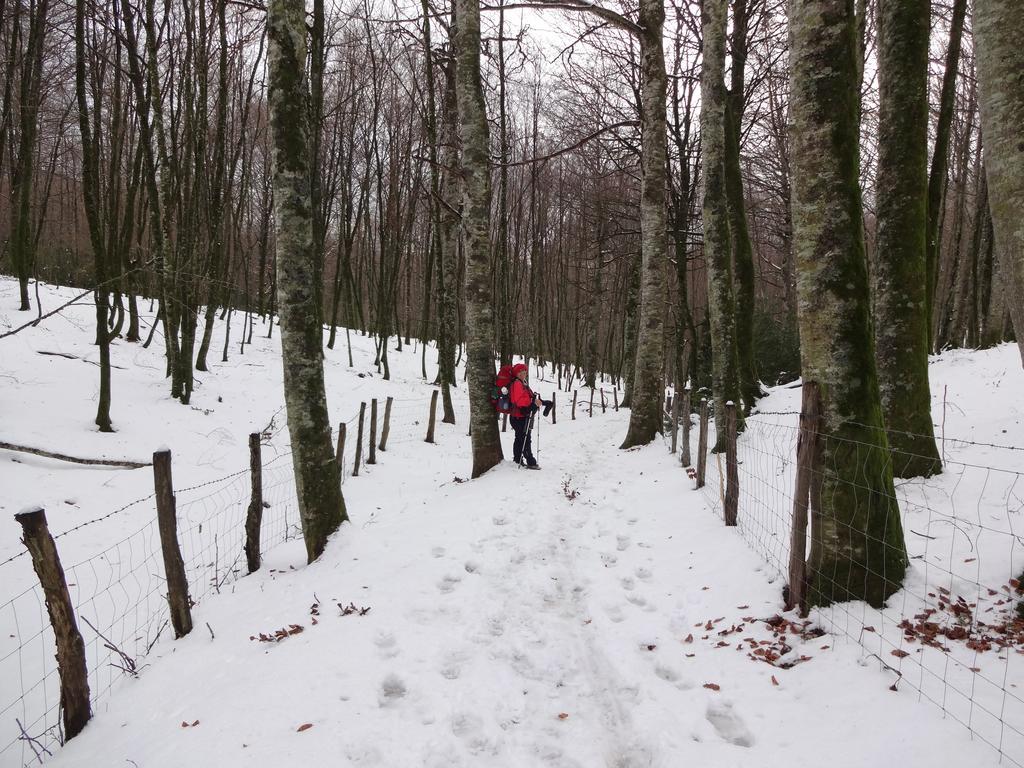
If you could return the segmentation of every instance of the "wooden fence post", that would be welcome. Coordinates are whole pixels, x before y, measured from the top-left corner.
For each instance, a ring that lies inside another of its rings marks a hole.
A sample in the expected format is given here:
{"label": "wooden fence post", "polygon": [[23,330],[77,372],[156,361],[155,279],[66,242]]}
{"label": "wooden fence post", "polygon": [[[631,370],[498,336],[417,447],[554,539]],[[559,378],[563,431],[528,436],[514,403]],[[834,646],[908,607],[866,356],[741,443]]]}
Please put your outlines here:
{"label": "wooden fence post", "polygon": [[431,397],[428,427],[425,442],[430,443],[434,443],[435,428],[436,420],[436,411],[439,391],[435,389],[432,393]]}
{"label": "wooden fence post", "polygon": [[260,539],[263,505],[262,484],[261,439],[260,433],[250,433],[249,438],[251,486],[251,496],[246,518],[245,527],[246,539],[244,547],[249,574],[259,570],[261,563]]}
{"label": "wooden fence post", "polygon": [[171,622],[177,639],[191,632],[193,626],[190,608],[191,603],[188,592],[188,584],[177,536],[176,505],[171,472],[171,453],[169,448],[153,453],[153,462],[158,522],[168,593]]}
{"label": "wooden fence post", "polygon": [[602,387],[600,391],[601,398],[601,402],[602,414],[606,414],[606,401],[605,394]]}
{"label": "wooden fence post", "polygon": [[738,480],[737,445],[737,408],[734,402],[730,401],[726,405],[727,444],[726,449],[726,489],[724,507],[724,518],[726,526],[736,526],[738,515],[738,497],[739,493]]}
{"label": "wooden fence post", "polygon": [[787,611],[799,606],[802,614],[806,614],[806,544],[809,509],[817,510],[820,496],[821,418],[820,390],[817,382],[805,381],[802,388],[802,400],[797,455],[797,465],[791,534],[789,568],[789,585],[786,603]]}
{"label": "wooden fence post", "polygon": [[347,424],[343,422],[339,424],[336,454],[336,462],[338,465],[340,475],[343,483],[344,471],[344,454],[347,430]]}
{"label": "wooden fence post", "polygon": [[618,391],[616,387],[613,391],[613,398],[614,409],[617,413],[619,409]]}
{"label": "wooden fence post", "polygon": [[591,390],[589,402],[589,417],[593,417],[594,397],[594,388],[591,386]]}
{"label": "wooden fence post", "polygon": [[379,448],[382,452],[386,450],[386,443],[389,435],[391,411],[392,409],[393,397],[389,396],[386,400]]}
{"label": "wooden fence post", "polygon": [[682,466],[686,467],[691,465],[690,438],[690,414],[691,392],[688,387],[684,389],[681,408],[682,422],[682,437],[681,460]]}
{"label": "wooden fence post", "polygon": [[556,422],[556,406],[557,390],[552,395],[551,404],[552,402],[551,411],[551,416],[553,426]]}
{"label": "wooden fence post", "polygon": [[68,740],[80,733],[91,717],[90,698],[84,641],[77,626],[72,603],[65,576],[54,541],[49,532],[44,509],[36,508],[15,515],[16,521],[22,526],[24,543],[30,554],[33,566],[43,589],[47,610],[56,641],[58,669],[60,682],[60,706],[63,716],[64,735]]}
{"label": "wooden fence post", "polygon": [[371,398],[370,433],[368,446],[369,450],[367,464],[371,465],[376,464],[376,446],[377,424],[377,407],[378,403],[377,398]]}
{"label": "wooden fence post", "polygon": [[673,403],[671,417],[671,446],[670,453],[675,454],[678,447],[679,416],[680,406],[680,398],[677,394],[673,399]]}
{"label": "wooden fence post", "polygon": [[702,398],[700,408],[700,419],[699,432],[697,466],[697,476],[696,487],[699,489],[705,487],[707,450],[708,432],[708,403],[706,398]]}
{"label": "wooden fence post", "polygon": [[578,391],[573,389],[573,398],[571,412],[571,420],[576,420],[576,410]]}
{"label": "wooden fence post", "polygon": [[359,473],[360,464],[362,456],[362,447],[364,431],[364,423],[366,406],[366,402],[361,402],[359,416],[357,432],[357,444],[355,454],[352,476],[357,477]]}

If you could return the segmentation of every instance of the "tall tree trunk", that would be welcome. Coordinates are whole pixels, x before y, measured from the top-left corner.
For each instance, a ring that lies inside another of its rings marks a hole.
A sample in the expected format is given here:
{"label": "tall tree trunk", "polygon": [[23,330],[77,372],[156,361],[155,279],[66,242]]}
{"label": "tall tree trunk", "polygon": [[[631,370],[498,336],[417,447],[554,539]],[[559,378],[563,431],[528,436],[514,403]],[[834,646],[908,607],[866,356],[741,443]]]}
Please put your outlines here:
{"label": "tall tree trunk", "polygon": [[941,91],[935,141],[928,180],[927,205],[925,308],[927,318],[928,350],[933,348],[935,297],[938,274],[938,263],[941,245],[941,220],[949,157],[950,134],[956,98],[956,85],[967,0],[954,0],[953,10],[949,33],[949,42]]}
{"label": "tall tree trunk", "polygon": [[491,199],[489,133],[480,70],[480,10],[478,0],[455,0],[456,20],[453,36],[456,56],[456,98],[461,137],[461,167],[464,185],[463,232],[466,254],[466,289],[467,365],[473,457],[472,478],[478,477],[499,463],[503,458],[497,418],[489,397],[495,374],[493,351],[495,324],[492,296],[490,246],[490,217]]}
{"label": "tall tree trunk", "polygon": [[42,67],[44,58],[46,33],[49,23],[49,0],[41,0],[28,6],[28,37],[26,50],[23,57],[19,97],[20,142],[10,187],[11,211],[11,229],[10,242],[11,258],[19,283],[19,311],[30,310],[28,283],[32,271],[35,253],[32,216],[33,182],[36,159],[36,142],[42,87]]}
{"label": "tall tree trunk", "polygon": [[789,7],[791,87],[794,252],[796,257],[803,378],[820,386],[823,410],[824,470],[821,479],[820,503],[814,511],[809,569],[808,601],[814,605],[859,598],[878,608],[900,586],[908,562],[892,477],[891,462],[881,414],[870,318],[859,181],[858,74],[856,24],[852,0],[792,0]]}
{"label": "tall tree trunk", "polygon": [[879,59],[880,99],[877,186],[877,239],[872,271],[876,357],[881,401],[895,477],[928,477],[942,470],[933,432],[928,367],[928,319],[926,303],[927,159],[928,106],[927,77],[930,13],[930,0],[880,0]]}
{"label": "tall tree trunk", "polygon": [[309,168],[310,158],[306,55],[305,0],[269,0],[267,13],[268,53],[268,81],[267,92],[272,137],[274,205],[278,299],[286,407],[301,522],[310,563],[322,554],[328,537],[348,518],[341,490],[339,467],[334,457],[324,381],[320,326],[313,282],[315,271],[312,237],[312,205]]}
{"label": "tall tree trunk", "polygon": [[667,122],[666,115],[667,79],[662,35],[665,13],[663,0],[640,0],[638,37],[640,45],[641,69],[641,155],[642,177],[640,212],[641,252],[640,308],[636,346],[636,362],[632,384],[629,428],[622,444],[623,449],[651,442],[662,430],[661,401],[663,390],[664,350],[664,287],[667,238],[666,183],[666,160]]}
{"label": "tall tree trunk", "polygon": [[727,197],[726,164],[726,110],[724,81],[726,6],[715,0],[703,0],[701,7],[701,19],[703,46],[703,61],[701,73],[701,135],[705,181],[702,211],[713,370],[713,395],[715,404],[716,452],[724,450],[727,443],[726,402],[739,402],[739,363],[736,339],[736,310],[731,269],[730,214]]}
{"label": "tall tree trunk", "polygon": [[1010,311],[1019,350],[1024,363],[1024,229],[1021,225],[1021,216],[1024,209],[1024,142],[1021,132],[1024,121],[1024,50],[1019,35],[1020,3],[991,0],[976,0],[973,25],[976,48],[976,66],[979,80],[982,129],[985,139],[984,158],[995,244],[1011,280],[1008,292]]}
{"label": "tall tree trunk", "polygon": [[[735,342],[738,365],[739,393],[742,399],[744,412],[749,413],[761,393],[754,353],[755,276],[752,246],[747,224],[744,193],[740,164],[742,121],[745,108],[744,84],[748,21],[747,0],[733,0],[733,28],[731,40],[731,60],[730,87],[725,97],[724,124],[725,128],[724,175],[732,260],[735,280]],[[725,419],[716,419],[716,424]]]}

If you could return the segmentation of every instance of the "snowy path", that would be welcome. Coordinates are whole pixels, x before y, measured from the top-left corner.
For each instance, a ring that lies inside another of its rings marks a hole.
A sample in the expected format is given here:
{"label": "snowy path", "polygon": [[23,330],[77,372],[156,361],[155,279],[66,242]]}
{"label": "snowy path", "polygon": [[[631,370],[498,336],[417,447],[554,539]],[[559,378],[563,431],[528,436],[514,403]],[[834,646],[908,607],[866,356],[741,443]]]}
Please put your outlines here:
{"label": "snowy path", "polygon": [[[859,664],[859,648],[824,637],[790,640],[788,659],[810,658],[788,670],[750,658],[752,643],[776,641],[763,621],[779,611],[779,590],[741,539],[706,510],[683,472],[660,444],[628,453],[616,450],[627,419],[624,413],[543,426],[542,473],[525,472],[506,464],[476,482],[454,482],[469,452],[462,426],[442,430],[438,447],[408,442],[344,487],[353,519],[319,563],[304,568],[300,546],[287,545],[271,552],[264,570],[199,606],[196,633],[164,650],[137,681],[126,681],[85,732],[58,755],[55,766],[178,766],[186,753],[194,766],[317,766],[502,767],[787,766],[827,754],[830,766],[996,764],[991,753],[909,695],[889,692],[890,679],[873,664]],[[249,636],[295,623],[305,630],[278,643],[253,642]],[[341,614],[336,603],[372,608],[365,616]],[[318,601],[315,626],[309,607]]]}

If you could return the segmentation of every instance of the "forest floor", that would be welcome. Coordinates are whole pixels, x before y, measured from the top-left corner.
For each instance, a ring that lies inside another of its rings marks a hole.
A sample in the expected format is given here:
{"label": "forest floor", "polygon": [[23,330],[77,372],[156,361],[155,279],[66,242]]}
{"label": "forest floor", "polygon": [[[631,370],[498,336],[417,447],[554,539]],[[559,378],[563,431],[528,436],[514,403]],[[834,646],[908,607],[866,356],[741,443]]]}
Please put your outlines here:
{"label": "forest floor", "polygon": [[[733,529],[727,529],[663,443],[620,452],[629,413],[579,407],[574,421],[561,392],[557,424],[539,424],[540,473],[505,464],[470,483],[464,387],[457,393],[458,426],[439,424],[436,445],[422,442],[430,387],[420,378],[420,348],[391,353],[393,381],[383,381],[374,367],[372,341],[353,335],[354,366],[349,369],[343,334],[325,362],[333,421],[346,421],[367,397],[396,397],[390,448],[343,485],[351,522],[341,528],[318,563],[306,565],[302,542],[293,538],[267,550],[261,571],[221,584],[194,607],[196,630],[182,640],[156,642],[138,677],[118,679],[95,705],[95,719],[46,764],[57,766],[284,766],[493,767],[787,766],[811,761],[838,766],[997,765],[1000,756],[906,686],[893,690],[894,672],[856,642],[807,628],[782,612],[781,578]],[[145,460],[161,444],[173,448],[176,488],[211,481],[247,466],[246,435],[275,419],[265,450],[287,451],[278,345],[259,324],[253,345],[201,377],[191,408],[168,399],[158,340],[148,351],[119,341],[113,346],[115,435],[101,435],[91,426],[98,370],[81,360],[37,354],[49,350],[95,361],[90,332],[91,304],[0,342],[0,440],[73,454]],[[10,516],[31,503],[46,507],[53,532],[62,532],[151,492],[151,471],[84,468],[0,450],[0,562],[20,552],[19,529]],[[1024,387],[1013,347],[956,358],[957,381],[973,382],[982,407],[995,410],[991,385],[998,374],[1003,401]],[[152,516],[152,506],[141,504],[57,540],[64,560],[85,560]],[[9,645],[16,634],[6,602],[33,585],[30,564],[22,557],[0,566],[0,638]],[[1,708],[17,684],[13,667],[0,661]],[[22,743],[0,753],[3,768],[33,759]],[[1005,443],[1024,444],[1019,405]],[[43,286],[44,309],[72,291]],[[0,307],[13,305],[14,283],[2,279]],[[21,320],[20,313],[0,311],[0,333]],[[773,664],[748,651],[756,646],[774,650]],[[550,371],[538,387],[546,397],[553,387]],[[0,717],[6,738],[14,710]],[[1008,741],[1003,756],[1024,760]],[[220,360],[221,322],[214,345]],[[0,642],[0,659],[14,658]],[[1010,545],[1010,565],[1021,561]],[[511,430],[502,440],[511,454]]]}

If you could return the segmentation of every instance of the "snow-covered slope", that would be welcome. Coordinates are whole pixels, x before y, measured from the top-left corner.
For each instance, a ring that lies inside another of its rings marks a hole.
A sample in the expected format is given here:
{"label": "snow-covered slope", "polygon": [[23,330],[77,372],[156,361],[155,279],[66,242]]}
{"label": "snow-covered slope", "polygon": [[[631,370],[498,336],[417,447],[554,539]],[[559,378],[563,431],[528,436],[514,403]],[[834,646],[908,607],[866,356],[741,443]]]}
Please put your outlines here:
{"label": "snow-covered slope", "polygon": [[[459,393],[457,426],[439,424],[436,446],[421,442],[430,388],[420,379],[419,349],[392,354],[393,382],[383,382],[373,368],[372,342],[353,335],[355,366],[349,370],[343,344],[325,360],[333,421],[347,421],[368,396],[396,396],[392,445],[343,488],[352,521],[334,537],[323,559],[306,567],[301,542],[293,540],[268,549],[263,569],[208,594],[194,609],[196,630],[183,640],[157,642],[138,678],[120,678],[100,701],[86,730],[46,762],[55,766],[385,766],[785,766],[827,761],[830,766],[998,764],[998,755],[909,689],[888,690],[894,679],[855,643],[769,620],[781,611],[780,580],[735,530],[725,529],[663,444],[619,452],[628,416],[611,410],[570,420],[567,406],[539,426],[541,473],[505,465],[470,483],[464,391]],[[167,399],[159,350],[116,343],[113,417],[119,433],[100,436],[91,425],[96,369],[82,361],[37,355],[41,349],[93,359],[88,304],[0,343],[2,440],[75,454],[145,459],[162,443],[174,450],[176,487],[196,485],[247,467],[246,435],[267,425],[282,403],[277,343],[255,336],[253,346],[201,377],[191,409]],[[56,533],[152,492],[150,471],[85,469],[0,451],[0,561],[20,551],[13,513],[31,502],[45,505]],[[120,534],[146,523],[153,508],[143,504],[59,539],[64,561],[88,558]],[[993,399],[994,383],[1024,391],[1019,368],[1009,348],[954,358],[964,381]],[[24,556],[0,568],[0,604],[32,584],[31,568]],[[755,645],[805,661],[787,669],[757,661],[749,651]],[[279,412],[269,450],[287,451],[287,435]],[[22,745],[0,756],[4,767],[33,757]],[[303,628],[275,643],[259,639],[293,624]],[[12,305],[13,284],[0,280],[0,306]],[[72,292],[43,288],[44,306]],[[1022,444],[1019,425],[997,442]],[[13,633],[9,617],[0,611],[0,636]],[[0,329],[19,320],[17,313],[0,314]],[[2,678],[4,706],[14,679]]]}

